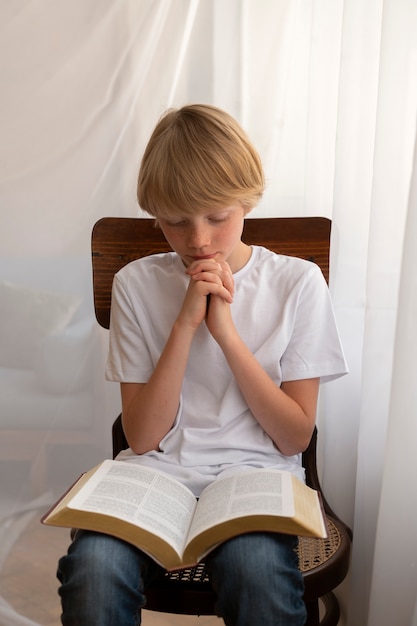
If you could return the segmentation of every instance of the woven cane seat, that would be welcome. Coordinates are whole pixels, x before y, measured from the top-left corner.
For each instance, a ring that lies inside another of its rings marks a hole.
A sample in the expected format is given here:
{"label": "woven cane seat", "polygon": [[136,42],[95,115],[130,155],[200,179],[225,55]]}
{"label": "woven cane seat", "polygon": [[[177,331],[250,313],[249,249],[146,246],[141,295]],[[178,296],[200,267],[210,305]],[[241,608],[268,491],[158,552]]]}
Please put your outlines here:
{"label": "woven cane seat", "polygon": [[299,561],[299,568],[304,574],[325,563],[335,554],[339,547],[341,542],[341,537],[340,532],[332,520],[328,519],[328,539],[319,539],[307,537],[299,537],[299,544],[297,549]]}
{"label": "woven cane seat", "polygon": [[351,539],[348,530],[340,520],[327,516],[328,535],[327,539],[320,539],[304,537],[299,538],[298,552],[299,566],[304,576],[305,590],[304,596],[306,601],[325,595],[343,581],[348,571]]}

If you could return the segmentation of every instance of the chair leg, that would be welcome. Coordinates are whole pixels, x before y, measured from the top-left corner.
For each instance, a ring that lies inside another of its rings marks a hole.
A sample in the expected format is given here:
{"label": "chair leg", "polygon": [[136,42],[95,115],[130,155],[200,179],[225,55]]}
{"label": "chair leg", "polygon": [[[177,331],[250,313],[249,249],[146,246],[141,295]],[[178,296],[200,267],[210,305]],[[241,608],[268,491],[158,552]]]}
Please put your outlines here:
{"label": "chair leg", "polygon": [[336,596],[331,592],[320,598],[321,603],[324,605],[324,613],[320,620],[319,601],[317,600],[312,602],[306,603],[307,613],[307,620],[304,626],[337,626],[340,618],[340,608]]}
{"label": "chair leg", "polygon": [[324,604],[325,610],[325,614],[320,622],[320,626],[335,626],[339,623],[340,615],[340,609],[338,601],[334,593],[330,592],[321,598],[322,603]]}

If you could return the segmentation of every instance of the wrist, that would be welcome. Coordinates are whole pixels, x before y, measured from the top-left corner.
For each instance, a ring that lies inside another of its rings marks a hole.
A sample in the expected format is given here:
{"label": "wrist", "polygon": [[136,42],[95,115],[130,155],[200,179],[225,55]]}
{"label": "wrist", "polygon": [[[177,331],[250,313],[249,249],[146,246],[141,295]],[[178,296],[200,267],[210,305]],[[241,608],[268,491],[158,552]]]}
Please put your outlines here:
{"label": "wrist", "polygon": [[171,335],[178,337],[182,341],[187,343],[188,339],[191,342],[198,327],[198,325],[193,324],[179,316],[174,323],[171,331]]}
{"label": "wrist", "polygon": [[227,359],[229,354],[233,354],[242,344],[242,340],[234,326],[229,327],[231,328],[222,328],[214,337],[216,341],[219,345],[223,352]]}

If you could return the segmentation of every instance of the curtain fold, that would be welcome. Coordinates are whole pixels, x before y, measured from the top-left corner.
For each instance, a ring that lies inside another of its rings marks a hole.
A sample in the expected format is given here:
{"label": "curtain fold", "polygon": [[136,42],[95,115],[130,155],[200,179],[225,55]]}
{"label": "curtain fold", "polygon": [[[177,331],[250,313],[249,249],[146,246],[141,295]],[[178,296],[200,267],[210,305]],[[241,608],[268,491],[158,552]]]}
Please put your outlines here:
{"label": "curtain fold", "polygon": [[[417,151],[414,157],[414,168],[404,236],[398,309],[394,348],[393,374],[390,389],[389,415],[384,460],[381,470],[381,493],[375,543],[370,599],[369,626],[394,623],[414,624],[417,593],[417,573],[416,569],[417,539],[415,524],[417,517],[417,495],[415,487],[415,454],[417,438],[417,393],[415,356],[417,348],[417,280],[414,255],[417,238]],[[393,582],[401,589],[401,605],[400,609],[391,597]]]}
{"label": "curtain fold", "polygon": [[[339,588],[344,623],[351,626],[415,624],[417,546],[411,532],[417,513],[411,480],[416,449],[415,417],[417,412],[415,355],[417,339],[413,245],[416,240],[416,158],[414,150],[417,106],[417,0],[166,0],[21,1],[0,3],[0,77],[2,85],[0,127],[0,521],[26,508],[37,496],[56,495],[83,471],[110,454],[110,426],[120,407],[119,388],[102,380],[108,335],[95,324],[91,293],[90,232],[95,221],[105,215],[141,216],[135,193],[138,164],[150,133],[165,108],[201,101],[225,108],[243,124],[262,155],[267,179],[266,194],[253,215],[321,215],[332,218],[331,292],[351,374],[322,388],[318,415],[320,470],[326,495],[337,513],[355,528],[350,578]],[[5,525],[0,526],[2,541],[12,551],[17,540]],[[398,528],[399,507],[403,508],[406,532]],[[7,626],[22,623],[23,617],[9,617]],[[5,594],[3,606],[13,613]],[[4,356],[13,353],[13,363]]]}

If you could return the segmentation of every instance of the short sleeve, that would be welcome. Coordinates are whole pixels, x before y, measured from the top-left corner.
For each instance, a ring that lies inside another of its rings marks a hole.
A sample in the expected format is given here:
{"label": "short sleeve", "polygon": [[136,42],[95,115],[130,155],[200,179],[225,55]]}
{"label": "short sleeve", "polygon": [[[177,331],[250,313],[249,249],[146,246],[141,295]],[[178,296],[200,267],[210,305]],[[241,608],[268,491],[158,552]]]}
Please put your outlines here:
{"label": "short sleeve", "polygon": [[152,360],[145,339],[145,333],[138,318],[137,301],[134,308],[128,293],[125,282],[117,273],[113,281],[109,343],[109,350],[106,368],[106,379],[118,382],[147,382],[153,370]]}
{"label": "short sleeve", "polygon": [[281,360],[282,379],[288,381],[319,377],[322,383],[340,377],[348,372],[347,366],[335,319],[328,286],[319,267],[312,262],[310,270],[304,274],[299,291],[295,309],[294,321],[290,339]]}

